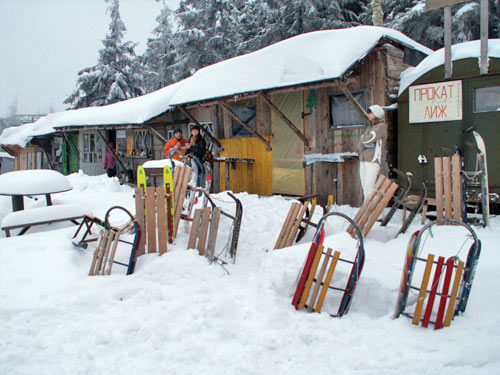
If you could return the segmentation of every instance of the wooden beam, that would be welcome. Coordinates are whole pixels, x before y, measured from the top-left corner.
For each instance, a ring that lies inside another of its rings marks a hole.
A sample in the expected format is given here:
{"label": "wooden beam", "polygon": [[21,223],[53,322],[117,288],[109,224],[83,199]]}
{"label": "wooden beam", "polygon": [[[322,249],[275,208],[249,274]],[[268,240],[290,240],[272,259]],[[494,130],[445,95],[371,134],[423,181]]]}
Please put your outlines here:
{"label": "wooden beam", "polygon": [[73,151],[78,157],[78,159],[80,159],[80,155],[78,149],[72,142],[67,135],[65,131],[62,131],[62,133],[63,135],[70,147]]}
{"label": "wooden beam", "polygon": [[228,106],[228,105],[221,101],[217,103],[225,110],[229,113],[240,123],[249,131],[262,141],[266,145],[269,150],[273,149],[272,148],[271,144],[260,134],[253,128],[249,125]]}
{"label": "wooden beam", "polygon": [[444,9],[444,41],[445,63],[445,79],[448,79],[452,77],[453,70],[452,63],[451,49],[452,39],[452,17],[451,6],[446,6]]}
{"label": "wooden beam", "polygon": [[267,95],[263,93],[261,96],[262,98],[268,105],[271,109],[273,111],[282,119],[285,124],[289,126],[292,131],[302,140],[305,145],[306,146],[310,148],[310,142],[304,135],[283,113],[280,109],[275,106]]}
{"label": "wooden beam", "polygon": [[166,143],[169,141],[155,129],[152,126],[144,124],[144,127],[151,131],[157,138]]}
{"label": "wooden beam", "polygon": [[434,9],[442,7],[450,6],[456,4],[471,1],[469,0],[426,0],[426,10]]}
{"label": "wooden beam", "polygon": [[341,89],[354,107],[358,112],[365,122],[367,126],[371,126],[371,123],[369,119],[367,114],[363,108],[359,103],[354,97],[350,91],[346,87],[345,83],[340,82],[339,85]]}
{"label": "wooden beam", "polygon": [[182,113],[197,125],[200,126],[211,140],[221,149],[223,149],[223,147],[221,143],[200,123],[190,114],[187,110],[182,107],[177,107]]}
{"label": "wooden beam", "polygon": [[112,153],[116,160],[120,165],[123,169],[124,172],[127,173],[127,169],[113,148],[109,146],[108,142],[100,130],[101,129],[96,129],[97,134],[99,135],[108,149],[111,150]]}
{"label": "wooden beam", "polygon": [[488,74],[488,26],[488,21],[489,9],[488,0],[481,0],[480,5],[480,38],[481,42],[480,49],[480,74],[483,75]]}

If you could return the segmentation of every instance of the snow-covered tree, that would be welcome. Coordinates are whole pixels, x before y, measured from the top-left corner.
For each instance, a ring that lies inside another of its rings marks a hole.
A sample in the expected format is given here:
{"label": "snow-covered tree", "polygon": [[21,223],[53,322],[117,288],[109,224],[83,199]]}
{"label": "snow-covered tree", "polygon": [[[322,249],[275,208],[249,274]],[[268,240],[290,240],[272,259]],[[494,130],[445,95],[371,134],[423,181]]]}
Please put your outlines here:
{"label": "snow-covered tree", "polygon": [[[437,49],[443,47],[444,41],[444,13],[442,8],[429,10],[425,10],[425,0],[405,0],[397,1],[385,0],[382,5],[386,16],[386,25],[401,31],[415,40],[433,49]],[[479,0],[458,4],[452,6],[452,42],[456,43],[480,38],[480,31]],[[500,35],[500,5],[498,0],[489,0],[489,38],[498,38]]]}
{"label": "snow-covered tree", "polygon": [[200,68],[233,56],[236,50],[238,33],[237,28],[238,6],[244,2],[224,0],[181,0],[177,13],[179,27],[175,34],[175,40],[177,55],[177,61],[173,67],[176,73],[176,79],[180,79],[190,75]]}
{"label": "snow-covered tree", "polygon": [[122,42],[126,28],[120,16],[119,9],[119,0],[104,0],[110,4],[107,10],[111,19],[109,26],[109,32],[102,42],[104,46],[99,52],[98,63],[94,66],[83,69],[78,74],[76,89],[65,99],[64,103],[69,104],[71,109],[110,104],[130,98],[142,95],[141,85],[142,75],[141,66],[135,59],[134,49],[137,44],[130,41]]}
{"label": "snow-covered tree", "polygon": [[160,14],[155,20],[159,23],[152,32],[153,36],[147,40],[147,47],[142,56],[142,60],[144,69],[144,79],[143,86],[146,92],[151,92],[174,82],[172,65],[174,64],[176,55],[175,50],[174,37],[172,27],[172,19],[173,15],[171,10],[163,3],[163,7]]}

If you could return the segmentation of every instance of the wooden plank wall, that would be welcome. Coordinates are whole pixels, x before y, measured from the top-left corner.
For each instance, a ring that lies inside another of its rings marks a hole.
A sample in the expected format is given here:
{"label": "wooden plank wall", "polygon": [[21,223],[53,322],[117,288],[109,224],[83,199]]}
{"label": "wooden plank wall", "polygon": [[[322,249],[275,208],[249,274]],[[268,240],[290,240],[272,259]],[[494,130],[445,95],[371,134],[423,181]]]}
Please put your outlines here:
{"label": "wooden plank wall", "polygon": [[[272,151],[266,150],[266,145],[256,137],[249,137],[247,138],[230,138],[221,140],[224,150],[220,152],[220,156],[255,159],[255,163],[249,168],[247,163],[235,163],[233,168],[230,171],[230,189],[236,193],[245,191],[253,194],[266,195],[272,195]],[[219,179],[221,191],[226,190],[225,181],[225,163],[215,163],[220,165]],[[271,143],[271,137],[267,136],[266,139]]]}

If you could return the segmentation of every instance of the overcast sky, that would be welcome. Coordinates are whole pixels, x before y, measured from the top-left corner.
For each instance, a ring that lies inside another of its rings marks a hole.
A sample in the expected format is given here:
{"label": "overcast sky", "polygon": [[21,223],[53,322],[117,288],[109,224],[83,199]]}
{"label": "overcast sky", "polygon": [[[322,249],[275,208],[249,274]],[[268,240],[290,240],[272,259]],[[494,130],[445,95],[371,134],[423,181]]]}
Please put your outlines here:
{"label": "overcast sky", "polygon": [[[0,0],[0,118],[9,115],[9,109],[17,100],[17,114],[33,114],[64,110],[66,106],[62,102],[75,88],[78,70],[97,64],[98,50],[103,47],[101,40],[107,35],[110,18],[106,11],[109,4],[102,0]],[[120,0],[120,13],[127,30],[124,39],[139,43],[135,53],[143,53],[147,39],[156,25],[155,18],[160,14],[161,4],[154,0]],[[174,11],[177,7],[179,0],[166,0],[166,4]]]}

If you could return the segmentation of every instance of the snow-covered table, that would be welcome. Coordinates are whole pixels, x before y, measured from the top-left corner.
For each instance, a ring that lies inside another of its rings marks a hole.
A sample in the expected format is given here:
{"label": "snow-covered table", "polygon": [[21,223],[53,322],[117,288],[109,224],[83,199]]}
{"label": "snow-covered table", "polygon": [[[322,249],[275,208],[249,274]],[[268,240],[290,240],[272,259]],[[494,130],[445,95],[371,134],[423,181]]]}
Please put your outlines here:
{"label": "snow-covered table", "polygon": [[8,195],[12,197],[12,203],[13,211],[19,211],[24,209],[24,203],[23,196],[45,195],[48,206],[52,205],[51,194],[68,191],[73,188],[65,176],[58,172],[51,170],[40,169],[38,170],[26,170],[10,172],[0,175],[0,195]]}

